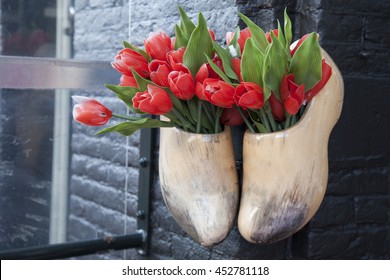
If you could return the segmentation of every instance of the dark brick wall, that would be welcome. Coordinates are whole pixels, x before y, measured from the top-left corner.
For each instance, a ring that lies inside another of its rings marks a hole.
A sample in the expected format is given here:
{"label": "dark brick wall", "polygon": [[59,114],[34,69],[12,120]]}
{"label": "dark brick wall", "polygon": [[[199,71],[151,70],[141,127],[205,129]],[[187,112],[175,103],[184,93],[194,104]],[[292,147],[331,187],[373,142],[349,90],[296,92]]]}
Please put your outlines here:
{"label": "dark brick wall", "polygon": [[342,115],[332,134],[329,146],[330,176],[326,197],[320,209],[309,225],[294,238],[296,244],[294,253],[298,257],[306,258],[365,259],[388,259],[390,255],[390,157],[389,153],[390,133],[390,116],[389,112],[390,96],[390,46],[388,26],[390,22],[390,2],[385,0],[373,1],[358,1],[346,0],[340,1],[324,0],[322,1],[302,1],[299,6],[301,16],[300,31],[302,35],[314,26],[319,33],[322,47],[331,55],[343,74],[345,85],[345,97]]}
{"label": "dark brick wall", "polygon": [[[158,142],[155,148],[153,189],[151,195],[151,234],[150,255],[144,258],[134,250],[128,250],[125,258],[172,259],[390,259],[389,205],[390,201],[390,170],[389,145],[390,141],[389,90],[390,86],[389,37],[390,2],[385,0],[371,1],[333,0],[245,1],[241,0],[199,1],[142,1],[76,0],[75,39],[75,58],[111,60],[120,46],[120,42],[127,37],[135,44],[142,44],[142,38],[158,28],[169,31],[178,20],[176,2],[184,7],[192,17],[202,10],[211,27],[218,31],[217,36],[219,40],[238,23],[237,10],[247,15],[266,30],[276,27],[276,19],[283,20],[283,10],[286,5],[292,19],[296,38],[310,31],[317,30],[323,47],[332,57],[343,73],[345,85],[345,97],[342,115],[331,136],[329,147],[330,173],[326,196],[318,212],[309,224],[297,234],[288,239],[269,246],[259,246],[248,243],[239,235],[236,225],[225,241],[209,250],[199,246],[179,228],[170,215],[162,200],[158,176]],[[125,139],[114,135],[108,135],[98,139],[93,135],[96,130],[74,125],[72,143],[72,167],[69,233],[70,239],[94,238],[97,232],[119,234],[123,229],[124,218],[128,221],[128,233],[135,229],[137,202],[138,155],[139,135],[131,137],[127,146]],[[104,91],[94,94],[118,110],[124,110],[109,93]],[[110,255],[93,255],[84,258],[123,258],[121,252]],[[127,205],[127,219],[123,214],[125,198]],[[130,31],[128,27],[128,5],[130,5]],[[128,182],[128,193],[124,197],[124,186]],[[130,167],[126,167],[125,156],[127,152]],[[125,182],[126,173],[131,180]]]}

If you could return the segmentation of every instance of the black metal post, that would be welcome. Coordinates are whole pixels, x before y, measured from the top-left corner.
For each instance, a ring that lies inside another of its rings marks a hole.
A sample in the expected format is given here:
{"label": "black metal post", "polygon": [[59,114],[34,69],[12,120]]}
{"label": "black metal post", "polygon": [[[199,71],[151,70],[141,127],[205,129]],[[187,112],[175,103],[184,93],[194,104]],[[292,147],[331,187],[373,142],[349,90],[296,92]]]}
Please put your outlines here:
{"label": "black metal post", "polygon": [[34,259],[38,260],[41,259],[61,259],[96,253],[112,250],[119,250],[133,248],[142,247],[146,239],[143,231],[140,231],[134,234],[110,237],[112,236],[107,236],[102,239],[72,242],[60,244],[56,244],[26,248],[14,249],[0,252],[0,259],[4,260],[6,259],[11,260]]}

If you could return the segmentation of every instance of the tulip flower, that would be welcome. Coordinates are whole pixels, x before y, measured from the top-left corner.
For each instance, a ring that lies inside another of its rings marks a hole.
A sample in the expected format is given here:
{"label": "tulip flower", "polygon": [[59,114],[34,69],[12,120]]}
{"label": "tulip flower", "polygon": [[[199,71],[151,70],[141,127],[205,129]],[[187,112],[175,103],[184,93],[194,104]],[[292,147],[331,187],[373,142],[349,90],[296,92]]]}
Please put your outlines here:
{"label": "tulip flower", "polygon": [[262,87],[252,82],[244,82],[242,83],[236,87],[234,97],[236,104],[244,109],[250,108],[251,109],[258,109],[262,108],[264,104],[264,100],[263,89]]}
{"label": "tulip flower", "polygon": [[243,82],[241,71],[241,59],[237,58],[232,58],[232,67],[235,73],[239,78],[239,81],[242,82]]}
{"label": "tulip flower", "polygon": [[224,81],[212,78],[206,78],[203,83],[203,93],[210,103],[223,108],[231,108],[235,102],[234,97],[235,88],[231,85]]}
{"label": "tulip flower", "polygon": [[138,87],[138,86],[134,77],[132,76],[122,75],[120,79],[120,83],[119,86],[125,86]]}
{"label": "tulip flower", "polygon": [[157,60],[153,60],[149,65],[150,77],[151,81],[158,85],[165,87],[169,87],[168,80],[168,76],[171,71],[171,69],[169,65],[166,61],[159,60],[155,59]]}
{"label": "tulip flower", "polygon": [[157,115],[162,115],[167,113],[171,111],[173,104],[170,98],[168,93],[163,89],[152,85],[148,85],[146,91],[142,92],[138,92],[132,99],[133,104],[134,108],[138,109],[146,113]]}
{"label": "tulip flower", "polygon": [[189,72],[177,71],[173,71],[169,73],[168,78],[168,83],[171,90],[175,96],[182,100],[188,100],[192,98],[195,94],[195,84],[194,80],[192,76]]}
{"label": "tulip flower", "polygon": [[220,122],[223,124],[233,126],[241,125],[244,121],[239,112],[236,106],[231,107],[233,108],[225,108],[220,118]]}
{"label": "tulip flower", "polygon": [[77,103],[73,109],[73,117],[76,121],[86,125],[93,126],[100,126],[106,124],[112,116],[112,111],[94,99],[86,97],[80,96],[72,96],[72,99]]}
{"label": "tulip flower", "polygon": [[171,39],[165,32],[161,31],[162,32],[154,33],[150,33],[148,38],[144,40],[144,44],[145,50],[148,54],[148,55],[154,59],[164,60],[165,62],[166,58],[166,54],[170,51],[172,50],[172,43]]}
{"label": "tulip flower", "polygon": [[[272,43],[272,38],[270,34],[270,32],[266,32],[265,36],[269,43]],[[278,36],[278,29],[275,29],[270,31],[273,33],[277,38]]]}
{"label": "tulip flower", "polygon": [[173,71],[188,71],[188,69],[187,67],[183,65],[183,58],[185,50],[185,48],[183,47],[177,50],[173,50],[167,53],[166,56],[168,62]]}
{"label": "tulip flower", "polygon": [[298,85],[294,83],[294,75],[292,74],[287,75],[289,76],[284,75],[282,79],[282,82],[280,88],[280,92],[281,100],[283,101],[286,112],[290,114],[291,115],[295,115],[299,110],[303,103],[304,99],[304,84],[298,86]]}
{"label": "tulip flower", "polygon": [[111,64],[116,70],[125,75],[129,76],[133,76],[131,69],[137,72],[141,77],[145,78],[149,77],[148,62],[144,56],[133,50],[128,48],[123,48],[119,53]]}
{"label": "tulip flower", "polygon": [[307,35],[302,36],[293,49],[292,51],[291,49],[291,56],[294,56],[295,53],[300,46],[306,39],[306,38],[310,36],[310,34],[305,34]]}
{"label": "tulip flower", "polygon": [[269,102],[271,107],[271,111],[274,118],[276,120],[280,122],[283,122],[285,119],[285,112],[283,103],[277,99],[273,93],[272,92],[269,98]]}
{"label": "tulip flower", "polygon": [[[238,43],[240,47],[241,53],[243,53],[244,48],[246,40],[251,37],[251,33],[249,29],[250,28],[246,28],[240,31],[239,39],[238,37],[237,42]],[[232,32],[228,32],[226,35],[226,44],[229,45],[234,36],[234,33]]]}
{"label": "tulip flower", "polygon": [[311,89],[305,93],[305,98],[306,102],[310,101],[311,99],[312,98],[323,88],[330,78],[332,74],[332,69],[326,62],[324,58],[322,61],[322,77],[320,81]]}

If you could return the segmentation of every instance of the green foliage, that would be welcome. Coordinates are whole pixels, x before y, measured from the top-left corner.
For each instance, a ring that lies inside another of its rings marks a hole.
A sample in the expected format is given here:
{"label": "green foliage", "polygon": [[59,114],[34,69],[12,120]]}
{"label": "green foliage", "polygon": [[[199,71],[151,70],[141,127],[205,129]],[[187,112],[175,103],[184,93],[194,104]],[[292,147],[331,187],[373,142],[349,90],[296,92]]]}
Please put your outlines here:
{"label": "green foliage", "polygon": [[305,91],[309,90],[321,79],[322,73],[322,60],[321,51],[320,47],[318,43],[318,35],[313,32],[301,45],[297,50],[292,58],[291,62],[290,73],[293,73],[295,76],[295,81],[298,85],[305,84]]}
{"label": "green foliage", "polygon": [[186,50],[183,57],[183,63],[190,71],[193,76],[195,76],[202,65],[207,62],[206,56],[211,57],[214,49],[213,46],[213,42],[208,30],[206,21],[201,13],[199,13],[198,18],[198,25],[193,31],[190,36]]}
{"label": "green foliage", "polygon": [[149,128],[170,127],[174,127],[173,123],[161,121],[157,119],[147,118],[138,118],[140,119],[126,121],[110,127],[101,130],[96,134],[99,135],[104,134],[110,132],[116,132],[121,134],[125,136],[129,136],[131,135],[138,130],[142,128]]}

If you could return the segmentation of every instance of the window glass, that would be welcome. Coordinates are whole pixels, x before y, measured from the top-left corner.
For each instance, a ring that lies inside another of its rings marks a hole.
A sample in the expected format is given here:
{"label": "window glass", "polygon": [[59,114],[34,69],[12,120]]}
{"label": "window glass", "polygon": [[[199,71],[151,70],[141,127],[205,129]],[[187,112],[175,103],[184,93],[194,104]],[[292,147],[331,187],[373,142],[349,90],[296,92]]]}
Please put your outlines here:
{"label": "window glass", "polygon": [[[41,245],[49,243],[52,168],[53,148],[54,103],[55,99],[54,90],[30,90],[0,89],[0,250]],[[56,0],[36,0],[32,1],[24,0],[1,0],[0,11],[0,28],[1,55],[14,56],[27,56],[54,57],[56,50]]]}

